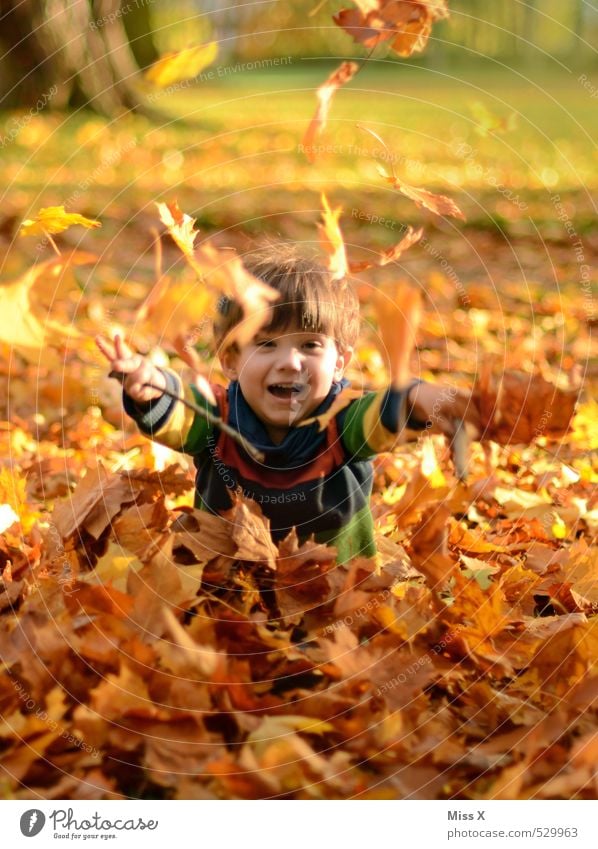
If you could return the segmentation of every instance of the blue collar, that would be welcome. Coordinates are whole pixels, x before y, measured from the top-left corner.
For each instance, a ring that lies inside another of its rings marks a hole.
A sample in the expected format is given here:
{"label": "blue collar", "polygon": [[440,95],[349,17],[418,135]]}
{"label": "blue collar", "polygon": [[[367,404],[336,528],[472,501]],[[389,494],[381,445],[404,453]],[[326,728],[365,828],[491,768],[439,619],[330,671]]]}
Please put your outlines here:
{"label": "blue collar", "polygon": [[[228,386],[229,423],[257,448],[264,453],[267,462],[279,467],[286,465],[298,466],[313,458],[326,439],[326,430],[320,432],[318,422],[302,427],[291,427],[281,443],[276,445],[270,437],[263,422],[256,415],[242,394],[238,381],[232,381]],[[311,415],[318,416],[329,408],[338,394],[350,383],[343,377],[340,382],[334,381],[326,397]]]}

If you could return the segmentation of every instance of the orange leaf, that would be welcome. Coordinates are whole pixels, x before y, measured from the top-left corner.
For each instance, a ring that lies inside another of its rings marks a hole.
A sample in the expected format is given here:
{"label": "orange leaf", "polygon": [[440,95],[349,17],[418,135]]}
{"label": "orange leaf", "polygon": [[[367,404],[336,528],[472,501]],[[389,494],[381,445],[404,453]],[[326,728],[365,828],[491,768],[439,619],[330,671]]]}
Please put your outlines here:
{"label": "orange leaf", "polygon": [[343,9],[332,19],[358,42],[369,48],[373,47],[382,42],[392,39],[391,48],[401,56],[409,56],[424,49],[428,39],[433,21],[448,17],[447,0],[368,0],[355,0],[356,9]]}
{"label": "orange leaf", "polygon": [[328,410],[318,416],[311,417],[300,422],[297,426],[301,427],[309,425],[318,421],[320,432],[326,429],[331,420],[342,410],[355,400],[362,397],[363,393],[361,390],[345,387],[336,397]]}
{"label": "orange leaf", "polygon": [[391,382],[394,387],[404,389],[409,379],[409,365],[410,357],[415,345],[415,338],[421,319],[421,300],[418,290],[399,284],[387,292],[375,291],[374,301],[379,331],[379,342],[382,355],[389,364]]}
{"label": "orange leaf", "polygon": [[318,101],[317,110],[309,125],[302,142],[302,148],[309,162],[314,163],[316,156],[314,143],[325,127],[332,99],[337,89],[351,80],[359,68],[357,62],[345,61],[337,68],[317,90],[316,94]]}
{"label": "orange leaf", "polygon": [[349,262],[349,269],[352,273],[356,273],[364,271],[376,265],[380,266],[384,266],[399,259],[405,251],[420,240],[423,234],[423,229],[414,230],[411,226],[408,226],[406,235],[396,245],[381,252],[377,261],[371,261]]}

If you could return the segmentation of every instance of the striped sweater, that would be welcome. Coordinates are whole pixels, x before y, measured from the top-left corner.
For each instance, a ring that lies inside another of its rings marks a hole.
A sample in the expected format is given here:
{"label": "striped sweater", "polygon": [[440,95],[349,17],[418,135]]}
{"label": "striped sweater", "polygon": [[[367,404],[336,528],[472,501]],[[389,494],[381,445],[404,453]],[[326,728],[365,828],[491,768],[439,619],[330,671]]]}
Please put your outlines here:
{"label": "striped sweater", "polygon": [[[188,408],[166,395],[142,407],[125,394],[123,400],[125,410],[136,422],[142,433],[169,447],[192,455],[196,469],[195,507],[220,513],[232,507],[231,492],[240,491],[257,502],[270,521],[272,535],[275,541],[282,539],[295,527],[301,541],[313,534],[316,540],[336,546],[338,563],[344,563],[356,556],[372,556],[375,552],[373,522],[369,506],[373,477],[371,458],[378,453],[391,450],[404,426],[419,430],[426,425],[410,419],[406,408],[408,391],[416,380],[404,391],[388,390],[366,393],[336,414],[321,433],[316,423],[303,427],[291,427],[283,442],[275,446],[263,425],[246,402],[236,381],[227,388],[211,385],[218,405],[212,406],[194,386],[185,386],[174,372],[163,370],[169,391],[222,418],[243,434],[266,457],[261,464],[253,460],[237,442]],[[319,415],[327,410],[347,382],[333,384],[328,396],[313,413]]]}

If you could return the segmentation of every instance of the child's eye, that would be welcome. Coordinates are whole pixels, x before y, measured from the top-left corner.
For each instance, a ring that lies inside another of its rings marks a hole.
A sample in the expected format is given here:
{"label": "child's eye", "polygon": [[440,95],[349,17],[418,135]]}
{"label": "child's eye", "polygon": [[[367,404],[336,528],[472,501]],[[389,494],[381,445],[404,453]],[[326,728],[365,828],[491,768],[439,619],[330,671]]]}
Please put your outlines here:
{"label": "child's eye", "polygon": [[322,343],[316,340],[311,340],[304,343],[304,347],[308,349],[309,350],[316,350],[321,348],[322,347]]}
{"label": "child's eye", "polygon": [[257,340],[255,343],[258,348],[274,347],[275,343],[274,340],[268,339],[260,339],[262,340]]}

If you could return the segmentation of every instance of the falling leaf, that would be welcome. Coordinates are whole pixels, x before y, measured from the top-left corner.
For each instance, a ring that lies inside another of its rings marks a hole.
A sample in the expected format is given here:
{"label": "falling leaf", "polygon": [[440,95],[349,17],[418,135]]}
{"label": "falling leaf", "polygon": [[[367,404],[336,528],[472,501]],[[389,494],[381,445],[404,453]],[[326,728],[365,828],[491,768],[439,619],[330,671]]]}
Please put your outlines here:
{"label": "falling leaf", "polygon": [[406,184],[393,174],[388,174],[385,168],[379,165],[379,170],[383,177],[396,189],[406,197],[412,200],[419,206],[427,209],[437,215],[445,215],[455,217],[465,221],[464,214],[453,200],[444,195],[436,194],[425,189],[419,188]]}
{"label": "falling leaf", "polygon": [[374,47],[381,42],[392,40],[391,48],[401,56],[409,56],[424,49],[431,31],[431,26],[434,21],[448,17],[448,10],[446,0],[372,0],[355,0],[355,9],[343,9],[332,18],[335,22],[353,37],[355,41],[369,48]]}
{"label": "falling leaf", "polygon": [[399,260],[403,253],[420,240],[423,234],[423,229],[414,230],[410,225],[405,235],[400,242],[392,247],[382,251],[376,261],[371,261],[349,262],[349,270],[353,273],[361,272],[375,266],[384,266],[392,262]]}
{"label": "falling leaf", "polygon": [[337,90],[351,80],[360,67],[356,62],[345,61],[331,74],[323,84],[318,87],[316,95],[318,100],[318,106],[315,114],[311,121],[303,139],[302,148],[309,162],[313,163],[316,158],[315,143],[326,126],[328,114],[333,96]]}
{"label": "falling leaf", "polygon": [[34,219],[28,219],[22,222],[21,227],[19,232],[21,236],[55,234],[60,233],[68,229],[72,226],[78,225],[90,229],[101,227],[101,222],[89,219],[77,213],[67,213],[62,205],[40,209]]}
{"label": "falling leaf", "polygon": [[332,404],[325,412],[318,416],[310,417],[300,422],[298,426],[303,427],[318,422],[320,432],[324,431],[330,422],[340,411],[344,409],[357,399],[363,397],[363,391],[346,386],[342,389],[340,393],[336,396]]}
{"label": "falling leaf", "polygon": [[323,207],[322,222],[319,226],[320,240],[323,249],[327,255],[327,266],[332,276],[332,280],[341,280],[346,276],[348,268],[344,242],[339,223],[339,218],[342,211],[341,206],[331,210],[326,197],[323,193],[321,198]]}
{"label": "falling leaf", "polygon": [[183,253],[187,256],[193,256],[194,248],[194,243],[198,233],[194,226],[196,220],[181,211],[176,200],[172,203],[157,203],[160,219],[167,228],[171,236]]}
{"label": "falling leaf", "polygon": [[[50,345],[62,344],[68,339],[80,338],[80,332],[65,316],[63,321],[56,317],[56,299],[59,294],[77,288],[71,274],[73,266],[88,264],[97,259],[92,255],[78,252],[74,252],[33,266],[27,270],[21,278],[0,286],[0,341],[13,346],[32,363],[40,361],[40,351]],[[44,357],[49,366],[55,360],[47,350]]]}
{"label": "falling leaf", "polygon": [[170,52],[162,56],[146,71],[144,76],[147,81],[160,88],[164,88],[180,81],[194,78],[205,68],[213,63],[218,53],[218,45],[215,41],[186,48],[179,51]]}
{"label": "falling leaf", "polygon": [[379,333],[378,341],[383,358],[389,367],[391,385],[398,389],[405,389],[410,379],[410,358],[415,346],[416,334],[421,320],[422,310],[421,299],[418,291],[402,284],[397,284],[390,288],[375,291],[374,300]]}

